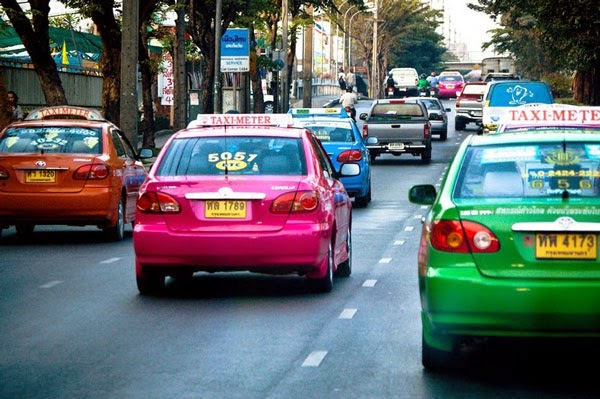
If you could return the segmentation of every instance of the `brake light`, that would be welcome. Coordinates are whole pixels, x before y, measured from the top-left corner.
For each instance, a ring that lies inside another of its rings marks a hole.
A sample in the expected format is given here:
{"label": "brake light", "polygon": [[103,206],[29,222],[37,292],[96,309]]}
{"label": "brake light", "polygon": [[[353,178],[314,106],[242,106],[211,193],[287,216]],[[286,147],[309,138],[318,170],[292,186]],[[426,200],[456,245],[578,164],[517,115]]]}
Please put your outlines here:
{"label": "brake light", "polygon": [[430,125],[429,123],[425,123],[424,126],[424,138],[426,139],[430,137],[431,136]]}
{"label": "brake light", "polygon": [[486,227],[478,223],[470,221],[444,220],[434,221],[431,231],[430,239],[432,247],[438,250],[446,252],[467,253],[492,253],[499,251],[499,242],[496,236]]}
{"label": "brake light", "polygon": [[138,210],[143,213],[179,213],[181,209],[180,205],[175,198],[167,194],[159,192],[145,192],[139,197],[136,205]]}
{"label": "brake light", "polygon": [[368,126],[365,122],[365,124],[363,124],[362,135],[363,139],[366,139],[368,136]]}
{"label": "brake light", "polygon": [[317,192],[313,191],[300,191],[298,192],[289,192],[281,195],[275,199],[271,206],[271,212],[277,214],[297,213],[310,212],[316,209],[319,202]]}
{"label": "brake light", "polygon": [[456,100],[455,104],[455,108],[460,108],[461,97],[459,96]]}
{"label": "brake light", "polygon": [[8,170],[5,168],[0,166],[0,180],[3,180],[8,179],[9,175]]}
{"label": "brake light", "polygon": [[362,152],[358,150],[346,150],[339,154],[337,158],[337,161],[341,163],[353,162],[357,162],[361,160],[362,158]]}
{"label": "brake light", "polygon": [[100,164],[90,164],[84,165],[78,168],[73,174],[73,180],[101,180],[107,178],[109,174],[108,166],[102,163]]}

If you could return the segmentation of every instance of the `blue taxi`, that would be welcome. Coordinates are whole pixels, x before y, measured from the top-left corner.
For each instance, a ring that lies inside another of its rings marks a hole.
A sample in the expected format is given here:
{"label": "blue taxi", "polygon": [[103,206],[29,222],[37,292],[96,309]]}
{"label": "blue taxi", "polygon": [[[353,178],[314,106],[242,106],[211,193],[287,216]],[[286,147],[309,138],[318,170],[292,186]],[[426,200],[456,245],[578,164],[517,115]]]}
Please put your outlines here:
{"label": "blue taxi", "polygon": [[350,196],[354,198],[354,207],[365,208],[371,200],[371,169],[369,151],[356,124],[342,108],[295,108],[288,111],[297,122],[297,125],[302,126],[313,132],[322,143],[335,167],[339,168],[343,163],[357,163],[360,168],[360,173],[356,176],[347,176],[341,178],[342,183]]}

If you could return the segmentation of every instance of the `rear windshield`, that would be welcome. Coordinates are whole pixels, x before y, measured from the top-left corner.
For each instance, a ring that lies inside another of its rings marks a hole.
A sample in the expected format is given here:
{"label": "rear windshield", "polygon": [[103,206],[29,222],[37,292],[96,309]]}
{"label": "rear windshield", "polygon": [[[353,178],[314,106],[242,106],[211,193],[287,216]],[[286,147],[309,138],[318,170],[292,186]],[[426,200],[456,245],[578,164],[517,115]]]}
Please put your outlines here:
{"label": "rear windshield", "polygon": [[541,103],[550,104],[554,102],[553,98],[546,84],[540,82],[520,83],[516,81],[513,83],[502,83],[495,87],[490,88],[489,101],[489,106],[516,106],[529,103]]}
{"label": "rear windshield", "polygon": [[441,76],[439,79],[440,82],[462,82],[463,80],[462,76],[456,75],[443,75],[445,76]]}
{"label": "rear windshield", "polygon": [[478,85],[470,84],[472,85],[467,85],[464,87],[463,94],[470,95],[481,95],[485,92],[486,86],[487,85]]}
{"label": "rear windshield", "polygon": [[306,174],[305,158],[301,140],[297,138],[265,137],[244,137],[229,136],[221,137],[181,138],[174,140],[168,148],[156,172],[157,176],[219,175],[302,175]]}
{"label": "rear windshield", "polygon": [[303,126],[314,133],[321,142],[325,144],[331,142],[354,142],[354,138],[351,125],[345,122],[321,122],[317,123],[308,123]]}
{"label": "rear windshield", "polygon": [[454,198],[487,198],[510,197],[514,198],[531,197],[597,197],[600,184],[600,144],[579,142],[571,143],[556,142],[539,144],[474,147],[470,148],[465,158],[454,192]]}
{"label": "rear windshield", "polygon": [[382,116],[399,116],[420,117],[424,116],[423,109],[416,103],[379,103],[374,106],[371,113],[371,117]]}
{"label": "rear windshield", "polygon": [[96,129],[77,127],[41,127],[25,127],[9,128],[0,139],[0,153],[73,153],[100,154],[102,147],[102,132],[100,128]]}

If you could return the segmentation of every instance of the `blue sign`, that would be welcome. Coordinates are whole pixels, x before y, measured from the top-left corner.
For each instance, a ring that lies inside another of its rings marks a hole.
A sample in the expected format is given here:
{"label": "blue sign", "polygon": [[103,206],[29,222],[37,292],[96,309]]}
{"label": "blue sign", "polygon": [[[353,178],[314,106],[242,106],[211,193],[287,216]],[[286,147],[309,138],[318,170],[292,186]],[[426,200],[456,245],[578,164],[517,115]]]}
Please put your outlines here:
{"label": "blue sign", "polygon": [[247,28],[229,28],[223,35],[221,41],[221,72],[245,72],[249,71],[249,32]]}

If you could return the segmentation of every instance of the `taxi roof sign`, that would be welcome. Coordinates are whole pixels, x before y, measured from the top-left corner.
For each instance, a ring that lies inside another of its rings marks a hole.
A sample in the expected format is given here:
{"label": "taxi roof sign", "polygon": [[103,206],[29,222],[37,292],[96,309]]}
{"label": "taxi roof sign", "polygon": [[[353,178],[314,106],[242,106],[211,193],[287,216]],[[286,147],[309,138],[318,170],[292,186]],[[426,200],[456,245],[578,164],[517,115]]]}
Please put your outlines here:
{"label": "taxi roof sign", "polygon": [[522,106],[512,107],[488,107],[484,120],[496,125],[503,126],[571,126],[577,125],[583,127],[588,126],[596,126],[600,124],[600,107],[586,106],[579,106],[563,104],[527,104]]}
{"label": "taxi roof sign", "polygon": [[25,120],[39,120],[62,119],[73,119],[99,121],[107,121],[98,110],[75,106],[53,106],[51,107],[45,107],[36,109],[29,113]]}
{"label": "taxi roof sign", "polygon": [[296,117],[301,117],[324,116],[337,116],[343,118],[349,117],[345,109],[341,108],[325,107],[327,108],[293,108],[289,109],[288,113]]}
{"label": "taxi roof sign", "polygon": [[216,126],[267,126],[288,127],[293,126],[294,120],[290,114],[199,114],[196,120],[192,121],[188,124],[187,128],[192,128]]}

